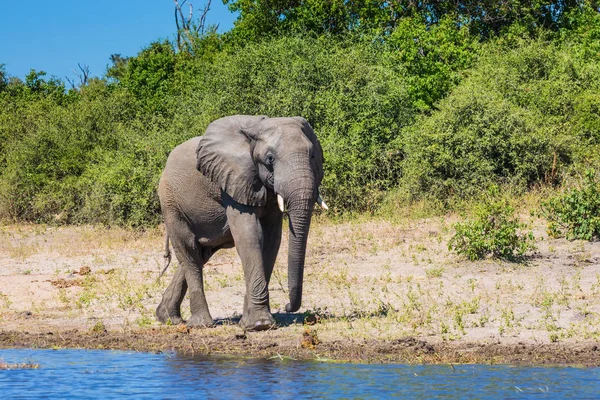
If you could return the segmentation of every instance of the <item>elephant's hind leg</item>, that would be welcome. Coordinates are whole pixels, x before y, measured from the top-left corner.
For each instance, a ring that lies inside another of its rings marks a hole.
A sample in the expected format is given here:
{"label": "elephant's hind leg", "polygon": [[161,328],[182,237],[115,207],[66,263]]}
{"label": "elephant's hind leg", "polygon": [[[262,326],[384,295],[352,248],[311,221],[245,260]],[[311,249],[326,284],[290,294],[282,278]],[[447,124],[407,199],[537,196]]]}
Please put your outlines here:
{"label": "elephant's hind leg", "polygon": [[190,232],[184,238],[178,237],[172,239],[173,248],[181,267],[182,272],[189,292],[191,316],[187,321],[188,327],[211,327],[214,323],[207,304],[203,284],[203,265],[208,260],[204,258],[212,252],[206,252],[199,245],[194,235]]}
{"label": "elephant's hind leg", "polygon": [[163,323],[179,324],[184,322],[181,316],[180,307],[187,290],[187,283],[185,279],[183,268],[179,268],[176,272],[171,282],[163,295],[161,302],[156,310],[156,315],[158,320]]}
{"label": "elephant's hind leg", "polygon": [[202,269],[204,264],[212,253],[200,246],[194,234],[184,219],[176,215],[171,218],[164,217],[169,223],[167,229],[175,254],[180,266],[171,283],[164,293],[163,298],[156,312],[157,318],[163,323],[170,319],[173,324],[183,322],[180,315],[180,307],[187,289],[189,291],[191,315],[186,324],[191,327],[206,327],[213,326],[213,320],[210,314],[204,293]]}

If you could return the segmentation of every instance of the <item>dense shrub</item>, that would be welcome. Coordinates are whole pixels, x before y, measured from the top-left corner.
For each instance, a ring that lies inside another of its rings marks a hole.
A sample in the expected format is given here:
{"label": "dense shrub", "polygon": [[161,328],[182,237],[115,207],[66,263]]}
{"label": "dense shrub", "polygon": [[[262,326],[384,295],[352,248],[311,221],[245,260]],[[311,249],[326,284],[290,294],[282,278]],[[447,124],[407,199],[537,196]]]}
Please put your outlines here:
{"label": "dense shrub", "polygon": [[386,146],[415,116],[414,102],[408,93],[403,73],[387,62],[385,49],[379,49],[372,43],[355,44],[351,46],[333,40],[304,38],[280,38],[264,43],[249,45],[232,54],[222,54],[212,68],[189,83],[189,90],[184,93],[179,101],[187,116],[196,121],[195,126],[202,127],[215,118],[232,114],[262,114],[272,116],[286,116],[301,115],[307,118],[316,130],[324,149],[326,162],[323,192],[331,206],[337,209],[365,210],[372,206],[378,193],[394,184],[397,176],[392,153],[386,152]]}
{"label": "dense shrub", "polygon": [[465,256],[470,260],[479,260],[488,256],[513,261],[520,260],[529,251],[535,249],[535,241],[531,231],[522,233],[525,225],[519,221],[514,209],[505,198],[499,198],[497,188],[492,188],[479,204],[475,207],[473,218],[454,225],[455,232],[448,244],[448,249]]}
{"label": "dense shrub", "polygon": [[406,158],[403,164],[403,182],[414,196],[432,194],[439,198],[477,194],[492,184],[509,184],[523,190],[540,183],[558,183],[563,174],[569,173],[573,166],[597,161],[600,116],[597,112],[600,89],[600,72],[597,59],[582,56],[582,45],[570,42],[565,44],[528,41],[511,50],[501,46],[488,46],[473,72],[449,96],[438,103],[438,110],[429,117],[424,116],[408,129],[399,146],[405,150]]}
{"label": "dense shrub", "polygon": [[178,87],[175,82],[178,64],[185,61],[175,53],[172,45],[167,41],[152,43],[135,57],[124,60],[114,59],[114,66],[108,71],[111,75],[118,79],[120,88],[124,89],[136,99],[144,111],[168,113],[174,111],[167,107],[164,101],[165,97],[177,91]]}
{"label": "dense shrub", "polygon": [[[396,154],[386,151],[386,146],[415,116],[414,102],[408,92],[401,66],[389,62],[387,50],[378,48],[381,44],[367,41],[351,45],[343,40],[287,37],[247,46],[232,52],[223,51],[210,58],[189,59],[182,54],[184,61],[171,64],[172,55],[155,45],[140,55],[141,60],[129,60],[119,65],[121,81],[93,81],[76,92],[74,101],[62,103],[46,95],[33,102],[26,96],[14,96],[5,101],[11,113],[0,113],[7,139],[1,142],[7,148],[4,168],[0,175],[4,215],[32,221],[97,222],[139,225],[151,224],[158,220],[158,207],[155,192],[157,180],[169,150],[188,138],[200,135],[211,121],[225,115],[238,114],[263,114],[271,116],[304,115],[316,129],[324,147],[327,172],[322,191],[331,206],[338,210],[363,210],[373,208],[381,193],[397,181]],[[162,76],[166,65],[186,66],[167,75],[171,86],[164,88]],[[140,65],[148,65],[148,74],[139,72]]]}
{"label": "dense shrub", "polygon": [[600,238],[600,182],[593,171],[587,171],[581,188],[572,188],[567,190],[563,193],[553,197],[542,203],[543,214],[549,222],[548,229],[550,235],[554,237],[565,237],[570,240],[576,239],[591,240]]}
{"label": "dense shrub", "polygon": [[462,78],[462,72],[474,63],[481,45],[470,35],[467,26],[457,26],[451,18],[447,17],[442,18],[436,25],[430,26],[427,21],[417,17],[400,19],[397,26],[385,39],[387,44],[393,51],[392,56],[395,62],[406,68],[406,78],[411,95],[416,99],[417,105],[421,111],[428,111],[454,87]]}
{"label": "dense shrub", "polygon": [[[78,99],[58,102],[46,95],[32,102],[26,96],[3,99],[8,112],[0,113],[0,132],[7,138],[3,142],[4,149],[0,174],[0,216],[42,222],[101,222],[126,224],[138,226],[156,222],[157,203],[154,199],[157,171],[166,158],[164,149],[154,155],[148,143],[148,134],[157,135],[151,129],[152,125],[138,120],[134,99],[124,91],[111,91],[102,80],[94,80],[75,94],[62,94]],[[124,181],[117,194],[106,187],[113,187]],[[114,177],[114,183],[105,182],[108,176]],[[102,201],[94,194],[103,191]],[[148,162],[158,156],[160,162]]]}
{"label": "dense shrub", "polygon": [[[301,3],[280,9],[265,1],[229,1],[243,13],[232,33],[193,36],[180,52],[169,41],[155,42],[133,57],[111,56],[112,64],[105,77],[91,78],[85,84],[67,91],[61,81],[34,70],[23,81],[7,75],[0,63],[0,217],[31,221],[120,224],[145,227],[160,221],[156,184],[169,151],[187,138],[200,135],[212,120],[230,114],[302,115],[312,123],[324,147],[326,162],[322,192],[334,211],[374,211],[388,190],[398,188],[403,200],[433,196],[439,205],[452,196],[476,195],[495,183],[523,190],[537,184],[557,184],[571,172],[600,165],[600,67],[599,59],[600,17],[592,8],[560,4],[550,14],[546,7],[554,2],[538,2],[523,7],[513,3],[498,12],[491,3],[484,6],[503,17],[502,21],[477,21],[482,8],[476,4],[448,5],[442,2],[426,2],[402,9],[371,2]],[[551,31],[535,28],[542,19],[551,25]],[[499,34],[489,43],[478,41]]]}

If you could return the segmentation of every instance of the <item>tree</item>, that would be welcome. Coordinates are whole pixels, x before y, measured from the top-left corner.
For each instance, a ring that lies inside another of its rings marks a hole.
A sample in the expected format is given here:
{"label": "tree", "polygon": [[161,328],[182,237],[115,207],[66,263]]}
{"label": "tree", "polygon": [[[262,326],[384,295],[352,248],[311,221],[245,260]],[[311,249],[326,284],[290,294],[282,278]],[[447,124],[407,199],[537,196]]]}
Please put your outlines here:
{"label": "tree", "polygon": [[174,0],[175,8],[175,20],[177,31],[177,40],[176,38],[177,49],[179,52],[184,51],[194,55],[195,43],[196,42],[206,36],[214,35],[218,29],[218,25],[206,26],[206,19],[207,15],[210,10],[211,0],[208,0],[200,16],[197,21],[193,21],[193,5],[188,3],[189,13],[186,18],[182,9],[187,0],[184,0],[180,5],[178,0]]}
{"label": "tree", "polygon": [[171,43],[167,41],[151,43],[148,47],[142,50],[137,56],[129,58],[125,61],[117,55],[113,57],[115,65],[108,71],[111,77],[118,77],[118,84],[129,91],[143,104],[151,110],[164,110],[164,97],[175,89],[173,83],[177,61],[177,55]]}
{"label": "tree", "polygon": [[8,77],[5,70],[5,64],[1,63],[0,64],[0,92],[1,92],[5,89],[8,84]]}
{"label": "tree", "polygon": [[543,28],[556,31],[568,23],[570,11],[590,7],[598,12],[599,8],[599,1],[571,0],[485,0],[481,1],[469,0],[448,1],[436,0],[417,1],[413,0],[290,0],[223,0],[228,4],[231,11],[241,13],[231,34],[241,41],[256,41],[266,36],[293,33],[337,34],[358,30],[375,30],[384,35],[394,30],[403,18],[418,16],[427,21],[428,25],[433,25],[448,17],[453,18],[456,24],[469,27],[471,33],[486,38],[496,35],[514,24],[520,24],[528,33]]}
{"label": "tree", "polygon": [[130,59],[129,57],[123,57],[119,54],[115,53],[110,56],[110,60],[113,65],[109,66],[107,71],[106,76],[109,80],[112,80],[118,82],[123,78],[126,73],[127,69],[128,63]]}
{"label": "tree", "polygon": [[77,87],[81,87],[87,85],[89,78],[90,71],[89,70],[89,66],[84,64],[83,67],[79,62],[78,64],[79,72],[75,70],[72,70],[75,75],[79,78],[79,85],[76,85],[75,80],[68,77],[64,77],[70,85],[73,90],[77,90]]}

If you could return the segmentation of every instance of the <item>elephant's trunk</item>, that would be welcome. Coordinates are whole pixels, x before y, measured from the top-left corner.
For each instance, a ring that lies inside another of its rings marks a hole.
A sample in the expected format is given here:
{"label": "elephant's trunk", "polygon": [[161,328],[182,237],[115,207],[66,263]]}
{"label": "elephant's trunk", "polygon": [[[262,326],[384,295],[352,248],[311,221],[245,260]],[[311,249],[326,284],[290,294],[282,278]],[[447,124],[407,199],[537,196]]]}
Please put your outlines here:
{"label": "elephant's trunk", "polygon": [[292,178],[283,182],[278,188],[285,201],[285,205],[288,211],[289,219],[288,278],[289,294],[290,302],[286,306],[286,312],[295,312],[301,307],[303,276],[308,235],[313,210],[317,195],[317,187],[314,173],[310,167],[310,163],[306,156],[299,156],[287,165],[293,166],[289,174]]}
{"label": "elephant's trunk", "polygon": [[300,309],[302,298],[303,275],[308,235],[311,219],[312,211],[314,204],[314,199],[311,204],[306,204],[301,208],[289,208],[289,226],[290,232],[289,239],[288,262],[288,281],[290,302],[286,306],[286,312],[294,312]]}

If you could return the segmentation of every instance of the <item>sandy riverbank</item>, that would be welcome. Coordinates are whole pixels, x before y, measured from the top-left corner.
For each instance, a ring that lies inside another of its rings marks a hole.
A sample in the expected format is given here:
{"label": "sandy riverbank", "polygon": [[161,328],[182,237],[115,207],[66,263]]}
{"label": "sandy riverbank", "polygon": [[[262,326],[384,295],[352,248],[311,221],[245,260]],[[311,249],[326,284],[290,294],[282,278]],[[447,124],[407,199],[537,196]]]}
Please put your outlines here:
{"label": "sandy riverbank", "polygon": [[[35,225],[9,225],[0,227],[0,347],[45,347],[112,348],[157,351],[175,350],[196,353],[374,362],[413,362],[558,363],[600,365],[600,244],[547,238],[543,221],[533,221],[538,249],[523,265],[493,261],[469,262],[447,251],[453,217],[393,223],[380,220],[344,223],[315,220],[309,239],[302,310],[294,315],[282,311],[287,301],[286,244],[285,238],[270,286],[271,306],[280,327],[268,332],[244,333],[236,324],[242,310],[244,287],[242,267],[234,249],[219,252],[205,268],[206,291],[211,313],[218,323],[216,328],[190,331],[183,326],[162,326],[154,319],[154,310],[178,263],[161,279],[157,279],[162,260],[162,229],[140,233],[127,230],[92,227],[54,227]],[[184,316],[190,313],[186,302]]]}

